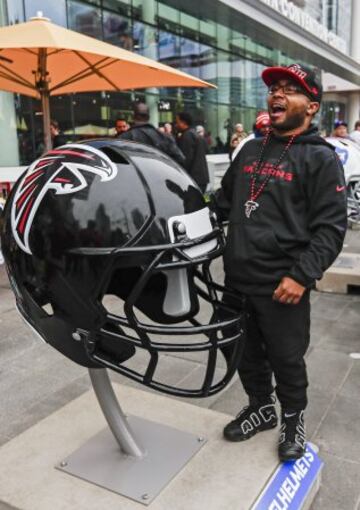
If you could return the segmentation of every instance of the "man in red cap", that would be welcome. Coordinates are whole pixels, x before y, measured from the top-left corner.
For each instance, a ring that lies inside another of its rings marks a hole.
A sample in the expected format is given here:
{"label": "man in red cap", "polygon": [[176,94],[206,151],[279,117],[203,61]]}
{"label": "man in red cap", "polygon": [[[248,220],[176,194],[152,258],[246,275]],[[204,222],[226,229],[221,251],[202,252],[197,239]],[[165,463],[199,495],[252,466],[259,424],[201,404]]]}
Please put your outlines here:
{"label": "man in red cap", "polygon": [[[346,191],[343,169],[333,148],[320,136],[312,121],[320,106],[322,90],[321,85],[313,71],[296,63],[288,67],[266,68],[261,76],[268,87],[268,109],[272,128],[265,137],[251,140],[243,147],[223,178],[218,200],[219,211],[225,212],[230,219],[224,260],[225,280],[228,291],[223,298],[228,304],[239,309],[245,306],[248,315],[247,338],[238,371],[243,386],[249,397],[249,403],[224,430],[225,439],[232,441],[247,440],[258,432],[272,428],[277,425],[272,379],[274,374],[276,395],[281,405],[281,425],[278,452],[281,461],[295,460],[303,455],[306,447],[304,413],[307,403],[307,376],[304,358],[310,339],[310,291],[335,259],[341,250],[346,229]],[[231,352],[225,351],[225,357],[231,356]]]}

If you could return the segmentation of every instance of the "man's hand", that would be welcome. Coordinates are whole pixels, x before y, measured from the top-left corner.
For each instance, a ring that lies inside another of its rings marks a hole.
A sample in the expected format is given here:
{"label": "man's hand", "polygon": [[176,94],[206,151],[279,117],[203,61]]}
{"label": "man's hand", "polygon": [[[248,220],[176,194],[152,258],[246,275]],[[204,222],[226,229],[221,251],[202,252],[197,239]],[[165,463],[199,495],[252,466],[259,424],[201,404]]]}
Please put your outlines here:
{"label": "man's hand", "polygon": [[275,290],[273,294],[273,299],[280,302],[284,304],[291,304],[295,305],[298,304],[306,288],[291,278],[285,276]]}

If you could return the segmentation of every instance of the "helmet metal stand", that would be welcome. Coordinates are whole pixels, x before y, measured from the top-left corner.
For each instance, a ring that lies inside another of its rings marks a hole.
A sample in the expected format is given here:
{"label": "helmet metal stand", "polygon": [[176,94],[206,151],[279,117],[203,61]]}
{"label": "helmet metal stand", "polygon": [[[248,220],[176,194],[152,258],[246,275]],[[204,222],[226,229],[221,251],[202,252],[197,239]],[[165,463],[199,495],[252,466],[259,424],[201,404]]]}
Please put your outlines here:
{"label": "helmet metal stand", "polygon": [[120,449],[124,454],[139,458],[143,457],[146,453],[140,445],[127,421],[126,415],[124,414],[116,397],[109,377],[106,369],[88,369],[93,388],[96,396],[105,418],[113,435],[118,443]]}
{"label": "helmet metal stand", "polygon": [[150,504],[169,482],[175,477],[206,442],[204,438],[157,423],[134,416],[126,416],[123,412],[114,391],[106,369],[89,369],[89,374],[95,394],[108,425],[108,427],[97,434],[59,464],[56,468],[101,487],[105,488],[146,505]]}

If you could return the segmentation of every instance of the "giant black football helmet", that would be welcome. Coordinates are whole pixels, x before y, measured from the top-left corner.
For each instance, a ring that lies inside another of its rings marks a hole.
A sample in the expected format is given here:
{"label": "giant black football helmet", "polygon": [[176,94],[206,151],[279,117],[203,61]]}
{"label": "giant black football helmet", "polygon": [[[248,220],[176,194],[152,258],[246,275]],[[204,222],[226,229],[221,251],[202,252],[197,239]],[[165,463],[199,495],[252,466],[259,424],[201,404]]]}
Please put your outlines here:
{"label": "giant black football helmet", "polygon": [[[212,280],[209,267],[212,260],[222,253],[224,241],[223,234],[197,186],[181,167],[157,149],[137,143],[105,139],[76,144],[68,144],[50,151],[34,162],[16,183],[6,204],[2,234],[2,244],[8,273],[19,311],[28,324],[47,342],[70,359],[89,368],[110,368],[141,383],[170,394],[195,397],[211,395],[222,389],[234,374],[238,364],[244,336],[243,317],[223,304],[218,295],[224,289]],[[185,352],[203,353],[206,358],[204,374],[199,388],[176,387],[161,379],[164,370],[160,367],[170,353],[174,355]],[[214,376],[220,349],[228,349],[231,354],[219,381]],[[198,318],[201,300],[206,304],[209,319],[205,323]]]}

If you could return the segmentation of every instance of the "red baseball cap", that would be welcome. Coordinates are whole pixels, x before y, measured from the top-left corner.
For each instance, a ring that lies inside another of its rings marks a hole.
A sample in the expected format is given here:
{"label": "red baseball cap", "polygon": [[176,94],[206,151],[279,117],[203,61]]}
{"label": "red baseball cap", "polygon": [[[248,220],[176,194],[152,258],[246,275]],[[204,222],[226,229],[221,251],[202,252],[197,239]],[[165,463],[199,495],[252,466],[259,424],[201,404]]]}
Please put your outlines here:
{"label": "red baseball cap", "polygon": [[274,83],[282,79],[291,79],[300,85],[308,96],[315,101],[320,103],[322,98],[322,84],[313,70],[305,66],[298,64],[292,64],[287,67],[270,67],[265,69],[262,73],[262,78],[266,85],[270,86]]}
{"label": "red baseball cap", "polygon": [[269,114],[265,111],[260,111],[262,112],[259,112],[256,118],[255,124],[255,128],[259,130],[260,129],[262,128],[271,126],[271,122]]}

